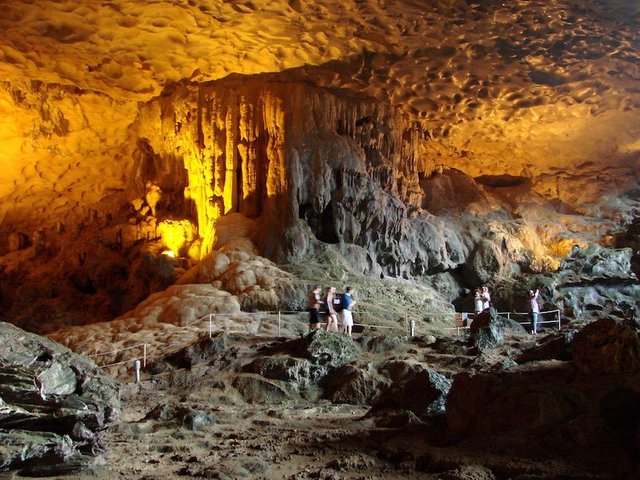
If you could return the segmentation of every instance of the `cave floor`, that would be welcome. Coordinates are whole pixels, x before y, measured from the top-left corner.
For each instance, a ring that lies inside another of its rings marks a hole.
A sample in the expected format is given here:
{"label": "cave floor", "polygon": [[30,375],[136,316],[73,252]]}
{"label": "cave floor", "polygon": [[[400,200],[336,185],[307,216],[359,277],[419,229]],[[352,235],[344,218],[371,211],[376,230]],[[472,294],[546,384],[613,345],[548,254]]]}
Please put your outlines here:
{"label": "cave floor", "polygon": [[[107,451],[106,464],[99,477],[138,480],[203,478],[220,479],[315,479],[332,480],[417,479],[570,478],[610,478],[589,473],[577,459],[548,452],[541,458],[539,447],[529,456],[522,440],[511,437],[471,438],[457,444],[447,443],[444,430],[437,426],[411,423],[395,427],[378,427],[378,419],[392,424],[393,411],[368,416],[369,406],[335,405],[326,401],[262,406],[213,404],[206,388],[196,394],[184,395],[162,392],[143,392],[125,401],[122,416],[117,426],[110,429],[103,438]],[[152,405],[177,403],[215,416],[215,423],[192,430],[142,419]]]}
{"label": "cave floor", "polygon": [[[463,441],[451,442],[442,426],[422,423],[404,411],[371,411],[369,406],[334,404],[326,400],[312,401],[302,400],[253,404],[244,402],[229,385],[237,366],[258,350],[255,339],[247,339],[246,350],[223,369],[212,366],[146,377],[141,384],[128,384],[123,387],[123,409],[117,424],[104,432],[102,440],[106,449],[106,465],[96,470],[97,477],[137,480],[201,478],[220,479],[321,479],[325,480],[424,479],[606,479],[608,469],[606,452],[601,452],[602,462],[585,452],[571,450],[555,451],[537,443],[535,438],[515,433],[468,436]],[[408,345],[410,356],[423,359],[439,370],[451,374],[467,369],[468,362],[463,355],[453,355],[458,341],[452,340],[451,350],[439,352],[420,342]],[[192,428],[168,419],[150,419],[148,414],[155,408],[164,405],[202,414],[213,422]],[[523,336],[514,338],[504,346],[505,351],[531,346],[536,340]]]}

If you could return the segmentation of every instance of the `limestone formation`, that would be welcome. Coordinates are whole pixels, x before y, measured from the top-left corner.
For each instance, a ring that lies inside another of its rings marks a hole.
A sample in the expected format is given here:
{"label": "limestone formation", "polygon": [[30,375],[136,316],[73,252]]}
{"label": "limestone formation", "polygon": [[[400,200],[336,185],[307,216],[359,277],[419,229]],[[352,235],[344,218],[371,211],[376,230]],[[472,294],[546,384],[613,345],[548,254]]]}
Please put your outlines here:
{"label": "limestone formation", "polygon": [[[553,339],[547,344],[522,353],[519,359],[528,363],[499,372],[460,373],[454,376],[446,407],[447,424],[452,438],[459,439],[471,436],[497,436],[516,431],[533,450],[561,448],[568,450],[576,448],[583,452],[607,451],[608,463],[614,462],[620,472],[628,468],[635,449],[632,439],[638,429],[638,417],[629,406],[638,396],[638,334],[636,328],[608,319],[604,319],[589,324],[578,332],[564,338],[570,344],[562,350],[552,348]],[[609,468],[595,461],[593,469]]]}
{"label": "limestone formation", "polygon": [[[143,480],[158,465],[157,477],[248,478],[413,478],[621,478],[633,471],[638,452],[637,377],[640,360],[636,321],[640,315],[639,227],[640,19],[636,2],[613,0],[418,1],[414,0],[224,0],[83,2],[32,0],[3,3],[0,15],[0,307],[4,320],[42,334],[96,359],[117,379],[131,379],[134,358],[147,363],[142,382],[128,389],[133,406],[119,436],[145,446],[145,468],[118,466],[123,477]],[[116,408],[115,388],[88,363],[24,336],[34,352],[0,346],[14,364],[2,364],[0,466],[22,468],[21,475],[65,474],[87,464],[85,455],[100,448],[99,434]],[[313,285],[356,288],[355,337],[307,330],[307,293]],[[492,312],[473,321],[469,340],[449,340],[455,311],[469,311],[470,294],[479,284],[490,284],[495,308],[513,313],[506,320]],[[541,332],[571,325],[545,339],[527,335],[511,318],[523,319],[528,289],[539,288],[541,307],[556,317]],[[312,416],[330,423],[317,437],[304,432]],[[295,471],[282,465],[309,452],[314,461]],[[350,452],[344,440],[364,434],[371,441]],[[228,431],[225,415],[244,426],[240,435]],[[558,454],[539,462],[548,451],[534,443],[540,437]],[[336,443],[341,454],[318,462]],[[53,468],[37,465],[41,456],[55,460]],[[457,442],[452,453],[435,442]],[[414,339],[406,336],[410,324],[418,329]],[[283,418],[294,418],[301,426],[284,425]],[[286,448],[273,438],[292,437]],[[161,396],[147,405],[154,387]],[[28,400],[11,404],[18,393]]]}
{"label": "limestone formation", "polygon": [[508,333],[524,334],[528,332],[518,323],[512,320],[499,316],[493,307],[489,311],[485,311],[475,317],[470,326],[470,343],[476,348],[481,351],[496,348],[504,343],[505,335]]}
{"label": "limestone formation", "polygon": [[98,433],[105,429],[115,420],[120,408],[119,387],[115,381],[100,371],[93,362],[47,339],[26,332],[4,322],[0,326],[0,337],[2,341],[0,348],[0,442],[2,449],[0,456],[0,470],[23,470],[32,474],[39,472],[44,475],[61,474],[88,467],[95,463],[94,458],[102,452]]}
{"label": "limestone formation", "polygon": [[605,248],[597,245],[590,245],[586,248],[574,247],[571,252],[563,261],[557,276],[554,296],[557,303],[563,307],[566,313],[573,317],[585,318],[602,316],[604,314],[611,314],[619,318],[632,318],[640,316],[640,305],[638,301],[640,289],[637,278],[631,268],[632,251],[630,248],[616,249]]}
{"label": "limestone formation", "polygon": [[[437,274],[455,277],[457,294],[493,278],[553,269],[573,245],[615,238],[637,217],[637,93],[635,89],[637,16],[621,2],[591,2],[579,8],[565,0],[488,4],[440,1],[425,6],[410,2],[272,2],[268,4],[157,5],[119,0],[111,6],[14,3],[0,19],[2,42],[0,100],[5,120],[0,146],[3,170],[0,248],[0,264],[8,275],[1,303],[19,323],[22,307],[34,298],[43,306],[30,313],[61,327],[86,322],[81,313],[89,307],[104,321],[127,311],[151,292],[161,290],[175,279],[167,264],[148,266],[162,252],[184,258],[174,265],[180,270],[225,244],[229,227],[242,237],[255,239],[259,254],[272,260],[301,262],[316,251],[317,242],[334,243],[361,273],[420,279]],[[70,258],[84,258],[98,231],[100,243],[124,257],[97,250],[111,261],[99,268],[59,269],[69,258],[63,246],[72,243]],[[37,288],[25,297],[19,287],[56,274],[56,289]],[[248,309],[275,299],[262,291],[242,301]],[[252,273],[240,271],[238,289],[253,283]],[[34,244],[25,250],[26,243],[8,236],[22,231]],[[75,299],[62,309],[57,299],[72,291]],[[17,262],[25,277],[10,274]],[[128,288],[112,287],[125,280]],[[67,316],[77,302],[83,305]]]}

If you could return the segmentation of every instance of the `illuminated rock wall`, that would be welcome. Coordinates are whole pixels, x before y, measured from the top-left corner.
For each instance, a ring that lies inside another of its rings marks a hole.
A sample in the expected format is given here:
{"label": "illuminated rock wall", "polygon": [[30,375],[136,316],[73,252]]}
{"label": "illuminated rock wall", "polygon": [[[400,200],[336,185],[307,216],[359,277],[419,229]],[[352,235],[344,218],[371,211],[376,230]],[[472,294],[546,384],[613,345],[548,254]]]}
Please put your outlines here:
{"label": "illuminated rock wall", "polygon": [[[304,259],[313,249],[316,239],[328,243],[351,243],[363,247],[388,275],[409,277],[456,269],[472,258],[468,275],[474,282],[485,281],[494,273],[513,273],[516,264],[529,264],[544,253],[533,231],[521,222],[513,222],[508,213],[465,174],[438,170],[428,158],[418,156],[420,145],[426,141],[420,128],[392,108],[376,100],[344,90],[329,89],[265,76],[258,78],[237,78],[206,84],[178,84],[143,109],[139,118],[140,158],[136,176],[139,186],[161,192],[156,213],[160,222],[165,218],[190,218],[202,240],[189,250],[193,256],[204,256],[217,242],[217,220],[227,213],[239,213],[255,220],[253,238],[263,254],[281,262]],[[455,218],[433,215],[441,205],[462,210]],[[498,218],[482,218],[494,211],[502,212]]]}
{"label": "illuminated rock wall", "polygon": [[[237,212],[258,220],[259,226],[256,238],[264,254],[282,261],[303,257],[312,232],[319,240],[331,243],[346,242],[364,246],[392,274],[416,273],[453,268],[463,260],[463,249],[454,231],[432,217],[420,215],[423,196],[416,163],[421,130],[387,106],[373,99],[350,92],[318,88],[303,83],[285,82],[268,77],[196,85],[178,84],[142,109],[138,132],[144,147],[137,173],[138,185],[159,185],[166,207],[158,216],[191,216],[201,238],[200,256],[208,253],[215,244],[215,222],[224,214]],[[181,191],[188,203],[178,208],[171,208]]]}

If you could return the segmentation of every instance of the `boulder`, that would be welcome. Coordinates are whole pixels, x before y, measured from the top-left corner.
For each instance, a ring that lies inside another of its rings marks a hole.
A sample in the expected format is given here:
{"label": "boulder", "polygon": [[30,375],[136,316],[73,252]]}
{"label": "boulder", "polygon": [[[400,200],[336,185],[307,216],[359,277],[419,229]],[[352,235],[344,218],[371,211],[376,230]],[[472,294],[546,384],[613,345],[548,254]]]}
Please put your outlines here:
{"label": "boulder", "polygon": [[377,354],[389,352],[397,349],[407,341],[406,337],[388,335],[378,335],[374,336],[370,335],[361,335],[354,340],[360,345],[362,349],[368,352]]}
{"label": "boulder", "polygon": [[633,326],[624,324],[620,321],[608,318],[590,323],[577,333],[572,343],[573,357],[575,368],[583,374],[603,374],[629,372],[638,372],[640,368],[640,342],[637,331]]}
{"label": "boulder", "polygon": [[285,382],[270,380],[255,374],[240,374],[235,377],[232,383],[233,387],[236,388],[245,401],[251,403],[278,404],[283,402],[292,398],[291,392],[288,390]]}
{"label": "boulder", "polygon": [[145,416],[139,423],[143,424],[151,420],[162,423],[166,426],[172,426],[179,425],[188,430],[197,430],[217,422],[217,417],[212,414],[208,414],[204,412],[181,406],[176,406],[163,404],[155,407],[145,415]]}
{"label": "boulder", "polygon": [[400,428],[412,425],[418,425],[423,424],[423,421],[411,411],[407,410],[383,409],[371,409],[366,416],[368,418],[372,418],[376,426],[382,428]]}
{"label": "boulder", "polygon": [[379,401],[382,395],[387,391],[390,381],[376,372],[374,368],[370,368],[366,365],[345,365],[330,373],[323,384],[324,390],[324,396],[335,403],[340,403],[356,405],[372,405]]}
{"label": "boulder", "polygon": [[421,364],[402,360],[389,360],[381,364],[377,369],[379,373],[389,379],[388,387],[373,405],[377,408],[395,408],[408,410],[422,418],[436,418],[444,415],[446,399],[452,382],[440,373],[428,368]]}
{"label": "boulder", "polygon": [[[199,340],[195,343],[174,353],[167,356],[161,363],[167,363],[172,366],[178,368],[190,368],[198,364],[209,364],[223,357],[229,346],[229,337],[227,333],[223,332],[215,332],[210,339],[208,333],[202,334]],[[158,366],[151,365],[150,368],[154,371],[161,370]]]}
{"label": "boulder", "polygon": [[[528,450],[528,455],[537,458],[550,452],[578,452],[576,459],[585,460],[585,465],[614,466],[615,473],[605,478],[624,478],[635,462],[637,452],[634,442],[640,419],[636,406],[640,398],[640,373],[637,369],[637,354],[636,341],[627,330],[620,329],[614,324],[604,322],[577,334],[572,346],[574,359],[570,361],[547,360],[533,364],[529,363],[498,372],[466,373],[455,374],[445,407],[449,441],[477,439],[518,438]],[[602,334],[607,340],[598,340]]]}
{"label": "boulder", "polygon": [[572,343],[577,332],[576,328],[564,331],[550,334],[541,338],[535,346],[524,351],[516,358],[516,362],[520,364],[533,361],[552,360],[570,360],[572,357]]}
{"label": "boulder", "polygon": [[291,355],[309,360],[311,364],[310,368],[312,381],[318,381],[322,378],[332,369],[337,368],[349,362],[358,354],[360,350],[352,338],[347,335],[329,332],[319,329],[311,332],[300,339],[294,340],[285,344],[282,348],[286,349]]}
{"label": "boulder", "polygon": [[0,443],[2,447],[0,454],[0,469],[22,469],[37,465],[53,473],[67,472],[69,468],[85,468],[93,463],[91,456],[97,455],[100,448],[98,433],[114,421],[120,408],[119,387],[115,381],[106,375],[88,358],[78,355],[50,340],[21,330],[11,324],[0,323],[0,407]]}
{"label": "boulder", "polygon": [[508,333],[526,334],[526,331],[519,323],[502,317],[497,314],[496,310],[492,308],[488,312],[486,311],[476,316],[470,326],[470,341],[473,346],[482,351],[496,348],[504,343],[505,333],[510,332]]}
{"label": "boulder", "polygon": [[453,437],[463,436],[473,432],[532,431],[542,428],[550,428],[570,419],[575,405],[572,400],[579,395],[562,392],[573,376],[569,366],[553,366],[531,371],[515,368],[503,371],[474,374],[465,372],[454,375],[452,386],[447,399],[446,418],[449,430]]}
{"label": "boulder", "polygon": [[259,358],[242,369],[245,372],[258,374],[264,377],[273,380],[278,380],[292,383],[293,390],[302,391],[312,387],[311,377],[312,365],[310,360],[291,357],[283,355],[275,355],[273,356]]}

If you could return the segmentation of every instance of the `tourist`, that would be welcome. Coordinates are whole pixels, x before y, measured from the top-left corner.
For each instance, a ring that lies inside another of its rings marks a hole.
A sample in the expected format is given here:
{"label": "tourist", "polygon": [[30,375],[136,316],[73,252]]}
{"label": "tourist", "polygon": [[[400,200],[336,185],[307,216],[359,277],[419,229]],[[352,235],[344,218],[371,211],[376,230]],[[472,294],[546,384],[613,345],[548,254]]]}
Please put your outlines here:
{"label": "tourist", "polygon": [[488,287],[486,285],[482,287],[482,295],[483,307],[483,311],[487,310],[490,308],[491,298]]}
{"label": "tourist", "polygon": [[482,288],[478,286],[475,290],[474,295],[474,311],[476,318],[483,310],[483,303]]}
{"label": "tourist", "polygon": [[529,292],[529,296],[528,300],[531,325],[531,335],[537,335],[537,327],[539,312],[539,305],[537,299],[539,295],[539,291],[537,288],[535,291],[531,290]]}
{"label": "tourist", "polygon": [[352,310],[356,303],[353,299],[352,294],[353,288],[348,286],[345,290],[345,292],[342,296],[342,310],[340,313],[342,328],[343,332],[351,336],[352,334],[353,321]]}
{"label": "tourist", "polygon": [[335,287],[328,287],[325,300],[327,311],[327,321],[326,330],[327,332],[331,331],[338,332],[338,322],[337,313],[333,302],[334,300],[336,289]]}
{"label": "tourist", "polygon": [[310,330],[314,330],[319,328],[320,320],[319,315],[319,311],[320,307],[323,302],[321,298],[321,290],[322,290],[320,285],[316,285],[313,289],[308,296],[309,325]]}

